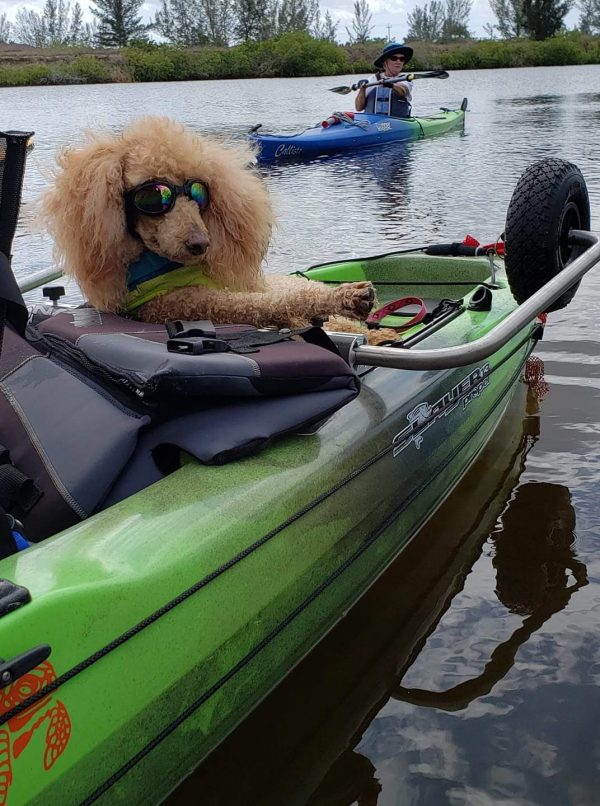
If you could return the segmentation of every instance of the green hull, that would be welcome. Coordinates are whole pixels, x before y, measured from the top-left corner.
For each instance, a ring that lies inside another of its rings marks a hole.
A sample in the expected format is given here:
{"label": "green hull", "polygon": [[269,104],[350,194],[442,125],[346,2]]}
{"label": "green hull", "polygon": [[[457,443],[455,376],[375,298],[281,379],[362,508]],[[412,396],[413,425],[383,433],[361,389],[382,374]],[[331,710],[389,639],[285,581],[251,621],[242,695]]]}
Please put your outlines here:
{"label": "green hull", "polygon": [[[190,463],[157,484],[53,538],[0,563],[0,576],[27,587],[33,601],[0,620],[1,655],[8,659],[42,643],[53,647],[48,663],[4,691],[4,723],[0,727],[0,803],[18,804],[157,803],[206,756],[344,615],[393,560],[453,489],[490,437],[509,402],[539,326],[534,321],[498,352],[475,365],[440,371],[411,372],[379,368],[363,373],[361,394],[312,433],[283,438],[261,454],[217,468]],[[438,298],[470,297],[474,288],[489,276],[486,258],[434,258],[408,253],[317,268],[307,275],[322,280],[373,279],[381,302],[412,294]],[[420,343],[428,348],[465,344],[485,334],[516,307],[502,274],[498,275],[490,311],[464,311]],[[6,722],[6,712],[35,692],[42,677],[50,684],[48,697]],[[427,402],[435,415],[420,423],[414,409]]]}
{"label": "green hull", "polygon": [[365,769],[357,746],[374,716],[394,694],[422,648],[465,585],[465,581],[492,534],[497,536],[497,524],[516,485],[539,422],[535,415],[537,400],[523,381],[516,388],[507,412],[484,450],[448,500],[336,628],[182,786],[175,803],[193,802],[201,791],[205,803],[301,804],[331,802],[332,791],[345,792],[348,800],[367,791]]}

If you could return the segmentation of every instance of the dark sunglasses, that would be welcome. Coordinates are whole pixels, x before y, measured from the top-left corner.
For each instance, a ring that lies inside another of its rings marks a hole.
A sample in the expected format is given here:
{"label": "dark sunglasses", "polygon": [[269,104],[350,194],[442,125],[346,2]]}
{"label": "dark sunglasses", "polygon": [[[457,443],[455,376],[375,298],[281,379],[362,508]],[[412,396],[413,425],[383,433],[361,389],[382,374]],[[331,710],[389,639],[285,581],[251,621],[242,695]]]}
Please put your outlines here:
{"label": "dark sunglasses", "polygon": [[199,180],[188,180],[182,185],[175,185],[167,180],[161,179],[152,179],[144,182],[128,191],[124,195],[127,203],[138,212],[147,215],[162,215],[172,209],[178,196],[184,195],[195,202],[200,210],[205,210],[209,203],[209,195],[207,186]]}
{"label": "dark sunglasses", "polygon": [[394,61],[400,61],[404,62],[406,61],[406,57],[402,55],[394,55],[389,57],[389,60]]}

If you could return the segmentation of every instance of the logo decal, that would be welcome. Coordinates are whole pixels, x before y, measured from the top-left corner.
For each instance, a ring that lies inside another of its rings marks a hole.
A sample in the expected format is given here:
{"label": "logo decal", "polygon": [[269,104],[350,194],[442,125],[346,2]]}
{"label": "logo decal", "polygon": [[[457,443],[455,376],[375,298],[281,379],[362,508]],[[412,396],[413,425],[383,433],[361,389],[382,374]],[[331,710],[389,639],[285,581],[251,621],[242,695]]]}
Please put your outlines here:
{"label": "logo decal", "polygon": [[[67,746],[71,733],[71,721],[65,705],[59,701],[52,702],[51,693],[9,720],[6,724],[7,729],[0,729],[0,806],[7,804],[8,792],[13,779],[12,761],[17,759],[27,747],[35,731],[41,727],[43,723],[47,722],[43,763],[43,770],[49,771]],[[0,692],[0,716],[11,710],[20,703],[41,690],[57,678],[53,665],[47,660]]]}
{"label": "logo decal", "polygon": [[295,155],[302,153],[303,149],[300,147],[292,145],[284,145],[282,144],[277,147],[275,151],[275,157]]}
{"label": "logo decal", "polygon": [[464,410],[489,384],[490,365],[486,363],[484,366],[476,368],[434,403],[424,402],[420,403],[408,413],[407,417],[409,424],[392,439],[394,458],[414,441],[416,449],[420,449],[424,432],[432,426],[437,420],[447,416],[458,407],[461,401]]}

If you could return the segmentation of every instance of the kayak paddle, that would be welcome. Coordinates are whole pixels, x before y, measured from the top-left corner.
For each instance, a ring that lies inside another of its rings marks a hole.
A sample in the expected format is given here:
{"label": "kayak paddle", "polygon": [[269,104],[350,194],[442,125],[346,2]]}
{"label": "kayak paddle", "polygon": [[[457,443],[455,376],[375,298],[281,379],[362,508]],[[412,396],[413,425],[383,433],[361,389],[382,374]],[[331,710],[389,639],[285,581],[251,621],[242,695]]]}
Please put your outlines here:
{"label": "kayak paddle", "polygon": [[[435,78],[444,79],[449,78],[449,73],[444,70],[435,70],[427,72],[406,73],[394,78],[384,80],[386,84],[392,84],[399,81],[412,80],[427,78]],[[348,94],[359,89],[358,83],[351,86],[339,86],[328,89],[330,91],[344,95]],[[368,87],[381,85],[382,81],[364,84],[363,86]]]}

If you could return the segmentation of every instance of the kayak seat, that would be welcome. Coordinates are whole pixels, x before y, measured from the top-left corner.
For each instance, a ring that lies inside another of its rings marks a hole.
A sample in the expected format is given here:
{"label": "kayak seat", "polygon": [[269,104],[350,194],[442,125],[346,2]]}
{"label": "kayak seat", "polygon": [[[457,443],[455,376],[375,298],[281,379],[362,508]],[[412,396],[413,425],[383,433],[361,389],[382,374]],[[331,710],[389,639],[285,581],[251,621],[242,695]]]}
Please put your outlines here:
{"label": "kayak seat", "polygon": [[[0,354],[0,506],[20,522],[25,540],[39,541],[148,486],[179,467],[185,454],[203,463],[220,464],[258,451],[278,436],[323,420],[358,395],[360,380],[321,329],[309,327],[300,333],[263,331],[247,326],[213,327],[210,322],[149,325],[88,308],[37,307],[29,322],[16,288],[0,289],[0,299],[16,299],[8,311]],[[4,256],[0,255],[4,281],[11,279]]]}
{"label": "kayak seat", "polygon": [[[249,326],[213,326],[211,322],[171,323],[167,326],[142,323],[86,307],[63,309],[58,307],[36,308],[29,325],[28,339],[19,345],[33,354],[46,351],[46,375],[57,374],[51,385],[46,377],[20,384],[28,393],[37,439],[48,448],[48,463],[60,489],[68,489],[67,524],[122,500],[179,468],[187,455],[204,464],[221,464],[259,451],[278,436],[303,429],[326,418],[358,395],[360,380],[321,328],[307,328],[300,331],[261,331]],[[28,538],[39,539],[56,531],[55,502],[47,495],[46,506],[38,508],[45,518],[46,531],[36,516],[36,528],[31,530],[32,514],[22,513]],[[32,453],[30,443],[23,437],[24,454]],[[27,469],[35,474],[37,467],[28,462]],[[108,409],[108,419],[102,420],[103,407]],[[9,361],[10,339],[4,357]],[[69,394],[69,401],[63,406],[63,394]],[[19,419],[13,411],[11,425]],[[110,460],[113,451],[119,460]]]}
{"label": "kayak seat", "polygon": [[67,368],[54,361],[35,344],[31,343],[8,322],[4,329],[0,363],[0,506],[23,524],[22,532],[28,540],[37,541],[72,525],[93,513],[110,490],[120,472],[134,452],[141,429],[150,425],[150,417],[127,407],[93,383],[83,380]]}
{"label": "kayak seat", "polygon": [[90,307],[71,309],[37,309],[32,321],[57,357],[80,365],[101,381],[110,382],[131,393],[137,401],[153,407],[204,407],[218,400],[280,396],[331,390],[343,390],[355,394],[359,391],[356,376],[332,342],[320,328],[312,327],[293,332],[287,329],[279,331],[262,330],[246,325],[215,326],[210,322],[174,322],[167,325],[144,323],[113,314],[102,313]]}

